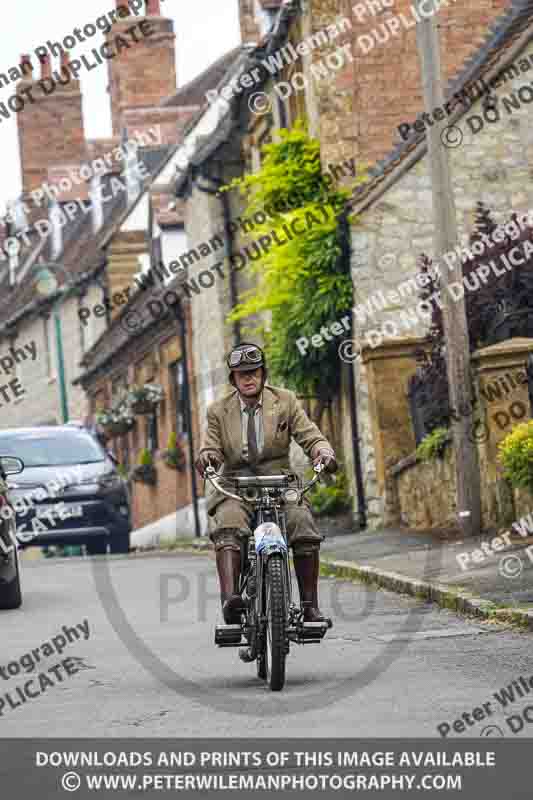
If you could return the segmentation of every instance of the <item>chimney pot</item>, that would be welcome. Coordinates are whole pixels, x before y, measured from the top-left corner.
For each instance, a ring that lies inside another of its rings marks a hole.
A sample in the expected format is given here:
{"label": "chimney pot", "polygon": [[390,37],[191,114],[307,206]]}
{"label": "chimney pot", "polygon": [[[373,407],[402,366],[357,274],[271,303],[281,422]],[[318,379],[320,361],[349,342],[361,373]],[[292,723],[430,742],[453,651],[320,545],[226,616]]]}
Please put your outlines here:
{"label": "chimney pot", "polygon": [[40,56],[39,57],[41,68],[41,77],[42,79],[51,77],[51,63],[49,54],[45,54]]}
{"label": "chimney pot", "polygon": [[60,60],[60,64],[62,68],[66,68],[70,61],[70,58],[68,52],[64,50],[61,51]]}
{"label": "chimney pot", "polygon": [[128,5],[127,0],[115,0],[116,4],[116,8],[124,7],[127,11],[128,15],[130,15],[130,9]]}
{"label": "chimney pot", "polygon": [[161,16],[160,0],[146,0],[146,4],[147,8],[146,9],[147,15],[154,16]]}
{"label": "chimney pot", "polygon": [[33,66],[31,60],[30,54],[22,54],[20,60],[20,66],[23,73],[25,76],[29,72],[31,76],[33,70]]}

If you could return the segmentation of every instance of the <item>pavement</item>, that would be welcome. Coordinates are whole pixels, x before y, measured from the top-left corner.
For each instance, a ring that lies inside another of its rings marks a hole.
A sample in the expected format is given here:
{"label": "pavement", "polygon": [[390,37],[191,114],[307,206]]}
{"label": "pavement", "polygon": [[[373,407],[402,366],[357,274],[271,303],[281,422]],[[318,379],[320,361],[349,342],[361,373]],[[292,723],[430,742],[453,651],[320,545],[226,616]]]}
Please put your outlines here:
{"label": "pavement", "polygon": [[[328,537],[321,547],[321,559],[325,571],[339,576],[374,583],[386,588],[436,602],[443,607],[489,619],[494,617],[521,625],[533,631],[533,546],[533,537],[523,538],[517,535],[502,543],[506,546],[497,553],[491,546],[481,550],[482,543],[491,543],[496,533],[468,538],[450,531],[438,530],[420,532],[407,529],[385,529]],[[481,551],[476,557],[472,556],[475,550]],[[468,568],[463,569],[461,562]]]}
{"label": "pavement", "polygon": [[[2,642],[0,666],[0,737],[94,737],[241,738],[306,737],[440,738],[442,732],[456,739],[493,735],[531,737],[529,711],[533,695],[515,692],[506,704],[497,698],[503,688],[531,676],[531,644],[529,635],[506,624],[463,617],[436,605],[358,582],[321,578],[320,607],[333,618],[334,626],[319,645],[291,647],[284,690],[274,694],[256,675],[255,665],[240,662],[236,649],[214,646],[214,625],[220,621],[220,603],[213,553],[156,552],[124,556],[59,558],[28,561],[22,565],[23,605],[20,610],[1,612]],[[346,537],[343,545],[351,551],[352,545]],[[454,729],[454,720],[467,719]],[[482,709],[474,719],[471,710]]]}

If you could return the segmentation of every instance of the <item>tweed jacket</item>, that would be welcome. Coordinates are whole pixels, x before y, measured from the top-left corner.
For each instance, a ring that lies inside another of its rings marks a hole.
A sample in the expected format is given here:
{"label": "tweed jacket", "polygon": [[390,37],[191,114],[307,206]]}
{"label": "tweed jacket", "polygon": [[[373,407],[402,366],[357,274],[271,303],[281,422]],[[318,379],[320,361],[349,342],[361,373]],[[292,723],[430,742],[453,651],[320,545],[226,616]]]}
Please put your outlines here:
{"label": "tweed jacket", "polygon": [[[291,437],[300,445],[308,457],[313,458],[321,447],[332,449],[327,439],[323,436],[318,428],[308,417],[292,391],[265,384],[263,391],[263,414],[264,446],[258,463],[252,468],[242,457],[242,430],[240,402],[237,390],[210,405],[207,410],[207,429],[203,438],[200,454],[210,450],[224,464],[223,473],[238,472],[243,475],[279,474],[290,471],[289,454]],[[207,510],[209,514],[213,514],[216,507],[224,499],[208,482],[206,488]]]}

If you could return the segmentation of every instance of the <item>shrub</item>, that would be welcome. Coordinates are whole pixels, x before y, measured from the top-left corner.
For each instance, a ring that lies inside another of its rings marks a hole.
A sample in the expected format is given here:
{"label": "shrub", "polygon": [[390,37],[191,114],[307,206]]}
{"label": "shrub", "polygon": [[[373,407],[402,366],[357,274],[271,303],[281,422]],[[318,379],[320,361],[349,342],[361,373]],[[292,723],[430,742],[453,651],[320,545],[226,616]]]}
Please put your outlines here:
{"label": "shrub", "polygon": [[443,427],[438,427],[427,436],[423,440],[416,449],[416,456],[419,460],[427,462],[443,457],[445,446],[448,440],[449,431]]}
{"label": "shrub", "polygon": [[314,513],[318,516],[338,514],[350,510],[352,504],[346,475],[343,471],[339,471],[334,477],[332,485],[317,484],[309,493],[309,497]]}
{"label": "shrub", "polygon": [[516,426],[500,443],[498,447],[499,451],[498,459],[504,468],[504,475],[514,488],[525,488],[533,493],[533,419]]}
{"label": "shrub", "polygon": [[[290,387],[301,394],[312,394],[326,402],[339,388],[341,362],[338,353],[338,341],[332,340],[320,348],[310,347],[304,355],[295,344],[300,337],[310,338],[324,326],[347,315],[352,305],[352,283],[346,232],[340,220],[350,194],[346,189],[332,186],[322,173],[320,158],[320,142],[309,135],[303,121],[298,121],[291,130],[279,130],[279,140],[263,146],[261,170],[234,180],[226,189],[238,189],[247,199],[246,215],[251,216],[264,208],[282,209],[292,197],[300,198],[300,204],[278,213],[254,231],[254,238],[258,234],[270,235],[274,232],[284,244],[271,249],[248,267],[249,275],[258,277],[256,285],[241,294],[241,301],[230,314],[229,321],[248,320],[247,325],[263,312],[268,312],[269,324],[265,316],[252,332],[263,337],[272,379]],[[286,225],[298,222],[303,233],[287,241],[284,232]],[[358,185],[367,179],[362,174],[353,185]]]}

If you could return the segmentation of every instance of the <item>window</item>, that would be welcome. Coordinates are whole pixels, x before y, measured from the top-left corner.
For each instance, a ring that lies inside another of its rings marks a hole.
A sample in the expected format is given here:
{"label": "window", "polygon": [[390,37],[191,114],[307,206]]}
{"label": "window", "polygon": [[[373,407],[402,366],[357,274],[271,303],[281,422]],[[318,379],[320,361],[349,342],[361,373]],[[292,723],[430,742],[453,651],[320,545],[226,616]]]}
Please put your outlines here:
{"label": "window", "polygon": [[124,375],[112,381],[111,388],[111,401],[112,405],[118,402],[124,395],[128,389],[128,381],[127,376]]}
{"label": "window", "polygon": [[159,449],[159,436],[157,410],[155,412],[147,416],[147,426],[146,430],[147,442],[147,448],[151,453]]}
{"label": "window", "polygon": [[[93,331],[94,331],[93,320],[93,313],[91,313],[89,317],[84,316],[83,320],[78,313],[80,351],[83,356],[90,348],[94,340]],[[87,307],[84,303],[84,301],[81,297],[78,302],[78,311]]]}
{"label": "window", "polygon": [[186,399],[184,373],[184,364],[182,358],[169,366],[170,376],[170,381],[172,396],[172,400],[175,413],[175,430],[178,435],[184,435],[188,434],[186,406]]}

